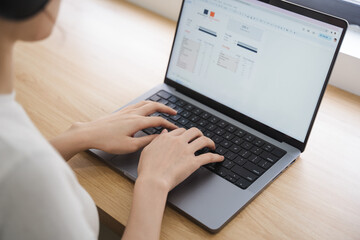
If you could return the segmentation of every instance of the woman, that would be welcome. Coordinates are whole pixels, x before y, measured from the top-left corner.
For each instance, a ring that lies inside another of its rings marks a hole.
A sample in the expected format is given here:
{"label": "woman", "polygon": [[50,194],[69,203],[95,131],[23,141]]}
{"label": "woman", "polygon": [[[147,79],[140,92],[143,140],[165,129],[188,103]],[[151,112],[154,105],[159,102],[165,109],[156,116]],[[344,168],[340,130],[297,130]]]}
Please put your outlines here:
{"label": "woman", "polygon": [[[99,221],[94,202],[79,184],[71,170],[65,162],[77,153],[90,148],[95,148],[116,154],[123,154],[133,152],[145,147],[141,155],[138,170],[138,178],[135,184],[133,201],[130,215],[123,239],[159,239],[162,217],[168,192],[202,165],[223,160],[222,156],[210,153],[195,157],[194,153],[203,147],[215,148],[214,142],[207,138],[197,129],[180,129],[171,123],[159,117],[147,117],[155,112],[177,114],[174,110],[162,104],[150,102],[141,102],[98,120],[84,123],[77,123],[64,133],[48,142],[44,139],[28,117],[20,105],[14,101],[14,80],[12,62],[14,44],[18,41],[34,41],[46,38],[51,33],[59,8],[60,0],[0,0],[0,203],[0,239],[96,239],[99,231]],[[172,131],[165,130],[159,135],[147,136],[139,138],[131,137],[140,129],[161,126]]]}

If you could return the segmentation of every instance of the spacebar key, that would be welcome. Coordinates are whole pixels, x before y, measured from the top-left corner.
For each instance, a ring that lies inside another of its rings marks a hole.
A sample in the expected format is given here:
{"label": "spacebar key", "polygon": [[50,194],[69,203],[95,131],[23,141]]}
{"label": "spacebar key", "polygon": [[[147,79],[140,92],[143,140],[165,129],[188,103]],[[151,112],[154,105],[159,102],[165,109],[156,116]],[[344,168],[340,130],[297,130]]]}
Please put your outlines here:
{"label": "spacebar key", "polygon": [[244,168],[237,165],[235,165],[231,170],[235,173],[246,179],[251,182],[255,181],[257,178],[257,176],[249,171],[245,169]]}

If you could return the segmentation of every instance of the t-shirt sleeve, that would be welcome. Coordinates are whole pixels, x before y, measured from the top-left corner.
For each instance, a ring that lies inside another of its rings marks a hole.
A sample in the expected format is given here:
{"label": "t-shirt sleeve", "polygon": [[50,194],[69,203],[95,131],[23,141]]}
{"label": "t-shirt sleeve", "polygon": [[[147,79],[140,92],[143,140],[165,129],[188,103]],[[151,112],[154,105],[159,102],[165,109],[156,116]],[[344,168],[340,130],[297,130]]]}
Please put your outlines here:
{"label": "t-shirt sleeve", "polygon": [[[0,183],[1,194],[0,199],[0,207],[2,222],[0,232],[0,239],[29,239],[40,240],[44,239],[59,240],[85,239],[89,240],[98,238],[98,231],[89,220],[89,205],[84,205],[84,201],[88,195],[80,186],[70,168],[65,164],[60,164],[50,159],[46,159],[50,156],[40,153],[33,156],[28,156],[24,159],[17,161],[17,163],[6,175]],[[97,212],[93,203],[92,214]],[[98,222],[98,216],[94,219]],[[54,153],[52,156],[58,156]]]}

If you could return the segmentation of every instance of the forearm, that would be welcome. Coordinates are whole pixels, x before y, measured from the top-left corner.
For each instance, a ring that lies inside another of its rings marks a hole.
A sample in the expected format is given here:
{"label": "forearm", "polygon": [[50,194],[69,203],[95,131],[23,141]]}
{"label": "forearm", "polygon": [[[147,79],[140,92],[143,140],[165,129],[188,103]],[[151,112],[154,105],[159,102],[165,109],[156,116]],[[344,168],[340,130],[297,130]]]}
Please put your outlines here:
{"label": "forearm", "polygon": [[132,239],[143,240],[141,239],[152,240],[159,239],[162,220],[164,210],[166,202],[168,191],[164,184],[158,183],[154,181],[150,180],[140,179],[139,177],[135,184],[133,200],[131,211],[123,238],[123,240],[128,240]]}
{"label": "forearm", "polygon": [[74,124],[70,129],[49,141],[57,151],[61,154],[63,158],[67,161],[72,158],[72,157],[78,153],[86,150],[90,148],[89,142],[87,138],[87,130],[80,124]]}

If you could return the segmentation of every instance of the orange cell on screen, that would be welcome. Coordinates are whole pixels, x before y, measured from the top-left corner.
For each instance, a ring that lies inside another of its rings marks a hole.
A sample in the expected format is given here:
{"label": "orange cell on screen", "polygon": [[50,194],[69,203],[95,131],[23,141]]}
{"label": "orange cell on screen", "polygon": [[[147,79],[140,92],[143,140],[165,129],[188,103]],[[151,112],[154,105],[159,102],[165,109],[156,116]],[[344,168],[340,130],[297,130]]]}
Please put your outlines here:
{"label": "orange cell on screen", "polygon": [[216,16],[215,15],[215,12],[211,12],[210,15],[212,17]]}

